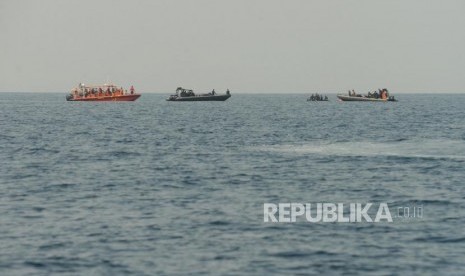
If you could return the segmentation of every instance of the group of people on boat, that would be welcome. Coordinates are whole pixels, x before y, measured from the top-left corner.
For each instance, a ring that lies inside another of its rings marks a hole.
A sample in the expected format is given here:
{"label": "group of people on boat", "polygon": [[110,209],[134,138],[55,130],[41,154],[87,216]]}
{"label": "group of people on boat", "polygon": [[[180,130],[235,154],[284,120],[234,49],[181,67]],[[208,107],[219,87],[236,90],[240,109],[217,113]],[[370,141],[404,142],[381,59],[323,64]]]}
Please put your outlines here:
{"label": "group of people on boat", "polygon": [[[181,87],[178,87],[176,90],[176,95],[177,95],[181,97],[192,97],[196,96],[192,89],[185,89]],[[217,94],[214,88],[211,92],[204,94],[200,94],[200,96],[213,96],[217,95]],[[228,88],[225,94],[230,95],[230,92]]]}
{"label": "group of people on boat", "polygon": [[[109,85],[90,87],[84,85],[84,84],[80,83],[78,88],[74,88],[71,92],[71,96],[75,98],[85,98],[104,97],[108,97],[128,95],[128,92],[121,87],[117,87],[113,85]],[[130,94],[133,95],[135,90],[132,85],[130,89]]]}
{"label": "group of people on boat", "polygon": [[[211,93],[210,91],[210,95],[217,95],[215,91],[215,89],[213,89]],[[226,94],[229,95],[230,95],[230,93],[229,89],[227,89]]]}
{"label": "group of people on boat", "polygon": [[363,95],[359,94],[358,94],[352,89],[353,90],[348,90],[348,95],[352,97],[364,97]]}
{"label": "group of people on boat", "polygon": [[196,93],[191,89],[187,89],[180,87],[178,87],[175,94],[170,95],[166,100],[169,101],[224,101],[231,97],[231,95],[229,89],[227,89],[226,94],[216,94],[218,93],[214,89],[209,92],[203,93]]}
{"label": "group of people on boat", "polygon": [[383,88],[385,89],[378,89],[378,91],[370,92],[368,92],[367,96],[368,98],[383,99],[387,99],[389,97],[389,93],[387,89]]}
{"label": "group of people on boat", "polygon": [[358,94],[353,90],[349,90],[348,92],[349,96],[354,97],[362,97],[374,99],[381,99],[386,100],[384,99],[394,100],[394,98],[393,96],[389,96],[389,93],[387,89],[385,88],[383,89],[378,89],[378,91],[368,92],[366,96],[360,95],[362,94]]}
{"label": "group of people on boat", "polygon": [[178,94],[182,97],[190,97],[195,96],[195,92],[194,94],[193,90],[189,89],[183,89],[182,87],[178,87],[176,90],[176,94]]}
{"label": "group of people on boat", "polygon": [[317,92],[316,94],[312,94],[307,100],[308,101],[328,101],[328,97],[327,96],[319,95]]}

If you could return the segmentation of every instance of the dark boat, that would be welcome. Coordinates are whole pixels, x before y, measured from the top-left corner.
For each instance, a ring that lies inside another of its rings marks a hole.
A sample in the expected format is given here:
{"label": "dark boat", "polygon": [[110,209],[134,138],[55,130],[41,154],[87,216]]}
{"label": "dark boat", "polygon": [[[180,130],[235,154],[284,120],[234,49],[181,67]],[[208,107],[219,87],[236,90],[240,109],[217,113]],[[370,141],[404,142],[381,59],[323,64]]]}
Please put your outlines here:
{"label": "dark boat", "polygon": [[168,101],[224,101],[231,97],[229,90],[226,91],[226,94],[221,95],[217,95],[214,89],[211,93],[201,94],[196,94],[190,89],[185,89],[179,86],[176,90],[176,94],[172,95],[171,94],[167,100]]}

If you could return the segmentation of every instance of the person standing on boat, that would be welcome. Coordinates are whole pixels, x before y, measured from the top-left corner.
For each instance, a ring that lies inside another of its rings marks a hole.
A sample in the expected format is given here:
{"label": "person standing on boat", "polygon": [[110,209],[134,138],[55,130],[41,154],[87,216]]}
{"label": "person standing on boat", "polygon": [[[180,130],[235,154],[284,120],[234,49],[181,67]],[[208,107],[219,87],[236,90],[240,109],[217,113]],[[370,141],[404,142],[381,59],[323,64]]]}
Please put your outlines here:
{"label": "person standing on boat", "polygon": [[130,91],[131,94],[134,94],[134,88],[135,87],[131,86]]}
{"label": "person standing on boat", "polygon": [[388,97],[388,93],[387,89],[383,89],[382,99],[387,99]]}
{"label": "person standing on boat", "polygon": [[215,89],[213,89],[211,93],[213,95],[215,95]]}
{"label": "person standing on boat", "polygon": [[229,95],[230,93],[229,89],[227,89],[226,94]]}

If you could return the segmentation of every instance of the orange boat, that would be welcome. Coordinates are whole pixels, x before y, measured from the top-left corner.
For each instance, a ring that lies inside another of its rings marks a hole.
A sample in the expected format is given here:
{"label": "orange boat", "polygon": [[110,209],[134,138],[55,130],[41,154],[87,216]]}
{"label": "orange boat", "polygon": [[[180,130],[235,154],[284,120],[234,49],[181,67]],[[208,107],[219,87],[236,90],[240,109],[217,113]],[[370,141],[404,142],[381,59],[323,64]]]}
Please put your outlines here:
{"label": "orange boat", "polygon": [[112,84],[94,85],[85,85],[80,83],[78,87],[71,90],[70,94],[66,96],[66,101],[135,101],[142,95],[135,93],[133,85],[131,86],[129,93],[121,87],[118,87]]}

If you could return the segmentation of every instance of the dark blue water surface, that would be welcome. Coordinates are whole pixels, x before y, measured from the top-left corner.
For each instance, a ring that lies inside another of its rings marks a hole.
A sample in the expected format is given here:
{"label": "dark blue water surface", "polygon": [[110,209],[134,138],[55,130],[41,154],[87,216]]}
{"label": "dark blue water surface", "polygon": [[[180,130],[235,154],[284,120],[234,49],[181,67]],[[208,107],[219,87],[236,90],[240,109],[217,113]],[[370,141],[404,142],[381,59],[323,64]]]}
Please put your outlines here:
{"label": "dark blue water surface", "polygon": [[[288,274],[463,275],[465,267],[465,95],[396,95],[400,101],[396,103],[373,103],[339,102],[332,94],[329,102],[306,102],[306,95],[234,95],[227,102],[165,102],[166,95],[144,94],[137,102],[117,103],[93,103],[65,102],[64,94],[0,93],[0,275],[99,274],[169,275],[204,274],[248,275]],[[391,223],[312,223],[305,221],[294,223],[264,223],[263,204],[269,202],[335,202],[385,202],[392,206],[423,206],[423,218],[396,219]]]}

